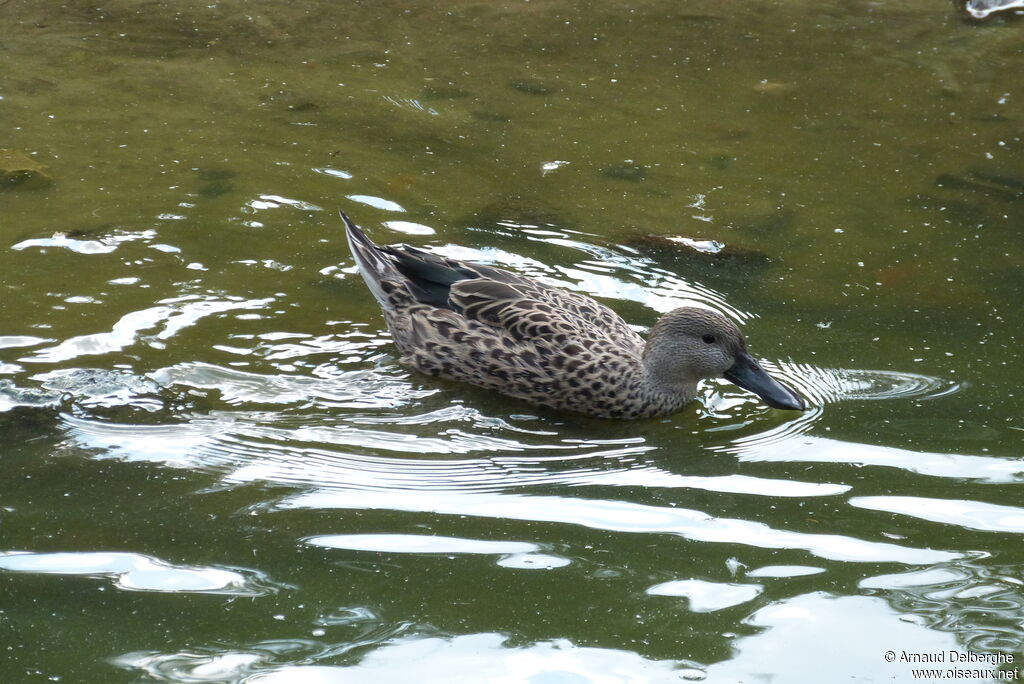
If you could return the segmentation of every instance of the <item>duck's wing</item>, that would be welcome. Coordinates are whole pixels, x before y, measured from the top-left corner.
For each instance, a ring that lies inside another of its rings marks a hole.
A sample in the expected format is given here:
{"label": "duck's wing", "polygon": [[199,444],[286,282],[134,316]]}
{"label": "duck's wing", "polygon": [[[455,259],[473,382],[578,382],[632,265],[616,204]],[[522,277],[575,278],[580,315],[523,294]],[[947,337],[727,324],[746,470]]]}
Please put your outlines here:
{"label": "duck's wing", "polygon": [[624,415],[615,402],[626,395],[630,379],[639,367],[643,341],[611,311],[591,299],[532,283],[508,283],[485,278],[459,280],[450,287],[447,308],[418,304],[389,319],[393,337],[402,354],[402,362],[425,373],[466,382],[546,406],[578,412],[612,416]]}
{"label": "duck's wing", "polygon": [[479,321],[506,331],[516,340],[542,339],[555,341],[560,344],[597,342],[608,343],[636,352],[643,346],[643,340],[614,311],[587,296],[550,287],[533,281],[503,282],[487,278],[459,281],[451,286],[449,294],[450,308],[471,320]]}
{"label": "duck's wing", "polygon": [[407,246],[377,246],[343,214],[350,246],[360,271],[396,333],[396,342],[407,349],[427,342],[437,336],[447,339],[452,332],[473,330],[473,339],[488,333],[521,342],[537,339],[555,341],[556,345],[597,343],[616,346],[632,351],[642,349],[643,341],[621,318],[607,307],[584,295],[555,288],[499,268],[452,259]]}

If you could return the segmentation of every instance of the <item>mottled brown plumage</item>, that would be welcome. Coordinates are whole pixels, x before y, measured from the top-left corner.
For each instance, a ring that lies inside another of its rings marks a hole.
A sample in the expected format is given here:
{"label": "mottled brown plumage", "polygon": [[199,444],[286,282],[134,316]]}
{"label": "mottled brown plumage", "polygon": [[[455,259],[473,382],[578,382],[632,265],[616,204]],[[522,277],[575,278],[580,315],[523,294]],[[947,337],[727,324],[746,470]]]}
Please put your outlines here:
{"label": "mottled brown plumage", "polygon": [[647,343],[615,313],[589,297],[558,289],[498,268],[449,259],[407,246],[377,246],[343,213],[350,247],[363,278],[381,306],[403,364],[432,375],[466,382],[547,407],[606,418],[642,418],[671,414],[695,397],[699,380],[723,376],[759,394],[769,404],[780,408],[803,409],[802,399],[770,378],[747,353],[740,329],[722,315],[702,308],[684,307],[665,314],[652,329]]}

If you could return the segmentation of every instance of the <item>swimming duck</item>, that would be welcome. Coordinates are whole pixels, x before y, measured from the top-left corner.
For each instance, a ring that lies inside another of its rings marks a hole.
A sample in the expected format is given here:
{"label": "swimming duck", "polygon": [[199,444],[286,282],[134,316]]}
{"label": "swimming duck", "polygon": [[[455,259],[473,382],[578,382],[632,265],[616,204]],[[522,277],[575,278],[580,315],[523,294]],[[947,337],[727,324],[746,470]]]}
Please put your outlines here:
{"label": "swimming duck", "polygon": [[405,245],[377,246],[345,214],[341,213],[351,251],[363,279],[380,305],[403,364],[430,375],[466,382],[550,408],[605,418],[636,419],[670,415],[695,398],[700,380],[722,377],[758,395],[770,407],[803,411],[807,405],[798,394],[770,377],[748,353],[742,333],[734,323],[719,313],[698,307],[682,307],[666,313],[653,325],[646,343],[622,318],[596,300],[493,267],[450,259]]}

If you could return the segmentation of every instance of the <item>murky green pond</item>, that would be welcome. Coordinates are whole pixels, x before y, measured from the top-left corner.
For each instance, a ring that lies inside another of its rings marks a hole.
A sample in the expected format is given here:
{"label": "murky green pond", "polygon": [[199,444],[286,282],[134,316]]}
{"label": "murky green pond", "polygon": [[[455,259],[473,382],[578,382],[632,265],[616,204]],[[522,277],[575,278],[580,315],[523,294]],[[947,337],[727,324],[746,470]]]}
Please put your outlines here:
{"label": "murky green pond", "polygon": [[[1021,304],[1024,288],[1024,22],[1011,15],[975,22],[950,2],[868,0],[564,2],[66,2],[0,1],[0,648],[0,682],[805,682],[978,681],[998,664],[1015,677],[1024,655],[1024,420]],[[502,266],[601,299],[641,329],[684,302],[714,307],[744,325],[752,351],[814,405],[804,414],[773,410],[731,384],[705,383],[698,402],[669,419],[625,423],[564,415],[405,370],[344,244],[340,208],[375,238]]]}

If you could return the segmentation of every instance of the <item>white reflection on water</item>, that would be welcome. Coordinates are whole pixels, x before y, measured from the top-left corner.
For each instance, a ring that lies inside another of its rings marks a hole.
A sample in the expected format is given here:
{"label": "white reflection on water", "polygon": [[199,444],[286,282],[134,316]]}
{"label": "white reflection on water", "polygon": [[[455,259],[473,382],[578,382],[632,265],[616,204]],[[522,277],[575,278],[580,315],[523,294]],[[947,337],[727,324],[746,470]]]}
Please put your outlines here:
{"label": "white reflection on water", "polygon": [[[31,356],[23,357],[19,361],[35,363],[57,363],[88,355],[99,355],[119,352],[141,340],[143,331],[152,330],[162,324],[162,329],[150,336],[155,340],[167,340],[206,317],[234,310],[248,310],[261,309],[274,299],[246,299],[238,297],[220,298],[196,295],[187,295],[159,301],[160,305],[125,314],[114,324],[109,332],[96,333],[69,338],[54,346],[36,350]],[[150,341],[150,346],[161,346],[163,342]]]}
{"label": "white reflection on water", "polygon": [[29,248],[60,248],[81,254],[106,254],[116,251],[120,244],[131,241],[152,239],[156,235],[156,231],[148,230],[144,231],[111,235],[98,240],[72,238],[63,233],[57,233],[49,238],[40,238],[28,239],[11,246],[12,250],[23,250]]}
{"label": "white reflection on water", "polygon": [[927,569],[888,574],[864,578],[858,583],[859,587],[869,589],[883,589],[890,590],[911,587],[923,587],[959,583],[969,578],[968,574],[951,567],[935,567]]}
{"label": "white reflection on water", "polygon": [[[745,620],[754,633],[734,639],[732,652],[724,660],[706,665],[686,660],[651,660],[631,651],[577,646],[565,638],[512,647],[503,634],[482,633],[448,637],[416,635],[401,636],[401,630],[379,630],[354,642],[373,648],[353,665],[320,665],[352,650],[350,644],[328,644],[308,639],[279,640],[228,650],[208,649],[184,652],[160,653],[155,651],[128,653],[111,660],[118,667],[141,671],[159,681],[234,682],[247,684],[372,682],[376,684],[407,683],[413,671],[417,682],[605,682],[614,681],[661,682],[702,681],[718,684],[765,681],[806,681],[810,672],[821,682],[843,678],[833,673],[855,673],[865,681],[910,681],[913,664],[885,661],[885,651],[917,653],[962,652],[969,648],[948,632],[930,628],[906,617],[882,599],[862,596],[843,597],[817,591],[787,598],[764,606]],[[835,649],[837,643],[855,644],[854,648]]]}
{"label": "white reflection on water", "polygon": [[314,204],[300,200],[271,194],[261,194],[258,198],[249,201],[246,206],[250,213],[254,211],[279,208],[284,206],[288,206],[305,211],[322,211],[322,208]]}
{"label": "white reflection on water", "polygon": [[[812,404],[809,410],[784,423],[752,435],[739,436],[726,445],[709,447],[716,451],[731,454],[746,462],[817,462],[890,467],[929,476],[976,480],[992,483],[1019,482],[1024,476],[1024,465],[1021,461],[989,456],[937,453],[832,439],[808,434],[824,414],[823,405],[842,401],[902,399],[932,400],[959,391],[961,385],[929,376],[902,372],[842,369],[824,369],[795,364],[765,362],[765,367],[775,376],[798,389]],[[704,400],[711,414],[716,415],[722,401],[713,396]],[[947,427],[945,419],[935,419],[936,426]],[[720,383],[714,391],[723,391]]]}
{"label": "white reflection on water", "polygon": [[123,552],[61,552],[37,553],[10,551],[0,553],[0,570],[21,573],[103,576],[111,578],[118,588],[137,591],[188,593],[207,593],[252,596],[268,593],[272,588],[265,578],[250,570],[240,571],[207,567],[173,565],[145,555]]}
{"label": "white reflection on water", "polygon": [[955,633],[963,648],[980,653],[992,652],[1019,653],[1024,645],[1024,633],[1020,630],[1024,620],[1024,596],[1021,592],[1020,566],[1016,563],[994,564],[991,558],[970,558],[925,569],[867,577],[859,582],[859,588],[879,593],[898,610],[933,629]]}
{"label": "white reflection on water", "polygon": [[580,478],[573,484],[612,484],[621,486],[690,488],[716,492],[799,498],[838,495],[850,490],[851,486],[832,483],[817,483],[754,477],[735,474],[722,476],[692,476],[673,473],[654,467],[638,467],[627,471],[608,473],[581,473]]}
{"label": "white reflection on water", "polygon": [[347,180],[353,178],[353,174],[344,170],[327,167],[315,167],[311,169],[317,173]]}
{"label": "white reflection on water", "polygon": [[550,554],[532,553],[526,554],[515,554],[503,557],[497,561],[496,565],[507,568],[530,570],[551,570],[569,565],[572,561],[567,558]]}
{"label": "white reflection on water", "polygon": [[772,565],[753,569],[745,573],[746,577],[761,578],[788,578],[819,574],[825,572],[825,568],[810,566],[788,565]]}
{"label": "white reflection on water", "polygon": [[756,584],[722,583],[696,579],[686,579],[666,582],[649,587],[645,593],[654,596],[683,597],[687,599],[688,609],[694,612],[714,612],[751,601],[763,593],[763,586]]}
{"label": "white reflection on water", "polygon": [[290,666],[249,678],[252,684],[277,684],[285,682],[347,682],[371,679],[375,682],[408,682],[411,670],[417,672],[416,681],[425,684],[434,682],[447,684],[458,681],[519,682],[607,682],[607,672],[641,673],[652,681],[679,681],[685,664],[678,661],[653,661],[629,651],[576,646],[567,640],[539,643],[529,647],[504,648],[505,636],[498,634],[478,634],[447,639],[431,638],[402,640],[371,652],[358,665],[348,668],[321,666]]}
{"label": "white reflection on water", "polygon": [[821,558],[853,562],[889,562],[920,565],[949,561],[963,556],[955,552],[912,548],[888,543],[867,541],[843,535],[813,534],[776,529],[762,523],[745,520],[716,517],[701,511],[683,508],[650,506],[623,501],[524,495],[441,492],[437,493],[340,490],[314,491],[287,497],[273,507],[279,510],[301,509],[380,509],[450,515],[560,523],[618,532],[675,535],[695,541],[743,545],[771,549],[801,549]]}
{"label": "white reflection on water", "polygon": [[[900,615],[882,599],[856,596],[837,597],[821,591],[788,598],[764,607],[745,620],[756,629],[756,633],[736,639],[732,658],[708,666],[705,682],[709,684],[735,684],[739,682],[794,682],[811,681],[832,682],[850,680],[868,682],[912,682],[910,668],[916,666],[905,663],[887,663],[884,658],[886,651],[921,653],[931,653],[958,648],[958,643],[952,634],[936,631],[899,619]],[[836,644],[848,644],[846,648],[837,648]]]}
{"label": "white reflection on water", "polygon": [[348,200],[368,205],[381,210],[395,212],[404,212],[405,210],[401,205],[396,202],[375,196],[354,194],[346,196]]}
{"label": "white reflection on water", "polygon": [[394,231],[409,235],[431,235],[435,233],[434,229],[425,225],[417,223],[405,221],[387,221],[382,224]]}
{"label": "white reflection on water", "polygon": [[307,544],[327,548],[355,551],[370,551],[378,553],[427,554],[448,556],[465,555],[499,555],[498,566],[521,569],[552,569],[568,565],[572,562],[564,557],[539,553],[540,545],[529,542],[472,539],[431,535],[389,534],[333,534],[310,537],[304,540]]}
{"label": "white reflection on water", "polygon": [[867,509],[891,512],[931,521],[975,530],[1024,534],[1024,508],[994,504],[978,501],[930,498],[913,496],[863,496],[850,499],[850,505]]}
{"label": "white reflection on water", "polygon": [[[153,652],[129,653],[112,660],[119,667],[140,670],[161,681],[232,682],[252,684],[373,682],[377,684],[407,684],[413,671],[417,682],[498,682],[510,684],[525,682],[659,682],[702,681],[718,684],[765,681],[805,681],[811,672],[820,681],[842,680],[842,674],[856,673],[863,681],[911,681],[908,663],[887,663],[883,656],[887,650],[927,653],[964,649],[952,635],[900,619],[900,615],[881,599],[865,597],[839,597],[819,592],[790,597],[760,609],[747,619],[755,633],[735,639],[733,653],[725,660],[707,665],[685,660],[651,660],[631,651],[577,646],[565,638],[512,647],[503,634],[483,633],[446,637],[413,635],[372,642],[374,647],[354,665],[319,665],[335,653],[330,646],[308,640],[256,645],[229,651],[163,653]],[[836,643],[856,644],[855,648],[835,649]],[[300,664],[277,664],[282,660]]]}
{"label": "white reflection on water", "polygon": [[976,19],[983,19],[994,13],[1011,10],[1017,8],[1024,8],[1024,0],[968,0],[966,7],[967,11]]}
{"label": "white reflection on water", "polygon": [[[160,681],[212,682],[238,682],[248,684],[277,684],[301,682],[305,684],[366,682],[404,684],[414,680],[418,684],[450,684],[454,682],[490,682],[494,683],[545,682],[677,682],[702,678],[699,664],[680,660],[651,660],[631,651],[577,646],[565,638],[522,646],[508,646],[506,634],[480,633],[450,637],[412,636],[395,639],[370,651],[355,665],[277,665],[278,658],[273,650],[263,648],[206,654],[194,653],[129,653],[112,660],[116,666],[141,670]],[[290,660],[312,663],[329,655],[331,649],[325,648],[300,659],[297,653],[289,653]],[[292,650],[311,650],[316,645],[296,643]]]}
{"label": "white reflection on water", "polygon": [[98,333],[73,337],[62,342],[57,345],[36,351],[33,355],[21,358],[19,361],[33,363],[54,363],[68,360],[87,355],[98,355],[121,351],[125,348],[134,344],[142,331],[153,328],[161,322],[168,319],[173,314],[173,309],[165,306],[158,306],[125,314],[113,325],[110,332]]}
{"label": "white reflection on water", "polygon": [[427,554],[475,554],[492,555],[522,553],[528,553],[539,550],[539,546],[533,543],[498,540],[485,540],[450,537],[434,535],[388,534],[338,534],[334,535],[321,535],[307,538],[304,542],[316,546],[340,549],[381,552]]}
{"label": "white reflection on water", "polygon": [[34,346],[52,341],[50,339],[24,335],[18,336],[9,335],[11,336],[0,336],[0,349],[15,347],[19,347]]}
{"label": "white reflection on water", "polygon": [[843,463],[861,466],[883,466],[936,477],[977,480],[992,483],[1019,482],[1024,475],[1024,465],[1018,461],[994,457],[958,454],[943,454],[836,440],[800,434],[798,439],[786,434],[785,427],[775,431],[737,440],[720,450],[737,455],[741,460],[751,462],[802,462]]}

